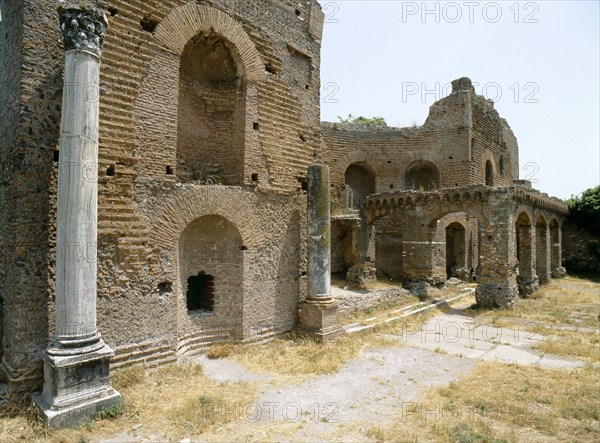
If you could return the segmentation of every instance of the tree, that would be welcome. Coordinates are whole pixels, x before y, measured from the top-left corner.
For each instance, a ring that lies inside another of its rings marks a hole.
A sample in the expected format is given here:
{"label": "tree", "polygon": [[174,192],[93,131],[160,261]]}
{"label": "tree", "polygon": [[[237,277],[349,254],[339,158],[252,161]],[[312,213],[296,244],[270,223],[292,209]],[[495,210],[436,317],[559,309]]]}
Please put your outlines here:
{"label": "tree", "polygon": [[387,123],[383,117],[376,116],[372,118],[364,117],[365,116],[354,117],[350,113],[347,118],[343,119],[339,115],[338,118],[342,124],[369,124],[377,126],[387,127]]}
{"label": "tree", "polygon": [[567,200],[570,212],[569,218],[579,226],[586,229],[593,235],[600,236],[600,185],[594,188],[586,189],[581,195],[573,197]]}

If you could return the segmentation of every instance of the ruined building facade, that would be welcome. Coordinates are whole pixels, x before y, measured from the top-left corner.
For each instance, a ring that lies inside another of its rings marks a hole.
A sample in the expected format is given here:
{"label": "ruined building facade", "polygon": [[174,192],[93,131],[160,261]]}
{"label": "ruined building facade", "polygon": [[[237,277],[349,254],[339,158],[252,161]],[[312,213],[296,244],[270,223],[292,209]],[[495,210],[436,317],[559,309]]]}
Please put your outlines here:
{"label": "ruined building facade", "polygon": [[0,294],[2,298],[1,378],[16,390],[38,387],[42,379],[41,355],[54,331],[57,187],[61,106],[65,94],[86,94],[86,100],[99,100],[99,163],[87,165],[90,180],[98,181],[98,243],[71,245],[68,260],[87,260],[97,252],[97,321],[104,340],[115,352],[111,366],[139,363],[158,364],[200,352],[213,342],[245,342],[266,340],[298,326],[298,307],[306,293],[306,182],[308,166],[322,162],[330,166],[332,209],[332,270],[353,279],[370,278],[376,273],[395,279],[441,281],[452,275],[480,281],[479,300],[486,305],[509,306],[516,300],[518,287],[526,293],[561,272],[561,227],[567,206],[518,182],[518,149],[515,136],[490,102],[476,95],[468,78],[454,81],[452,94],[434,104],[423,127],[399,129],[320,124],[320,52],[324,15],[316,0],[204,1],[105,0],[92,3],[104,9],[109,22],[101,58],[99,96],[85,85],[63,83],[64,47],[53,0],[22,0],[5,4],[0,41],[0,143]]}
{"label": "ruined building facade", "polygon": [[322,124],[323,158],[332,168],[333,192],[340,197],[333,215],[332,240],[332,271],[359,281],[375,276],[404,280],[423,280],[438,284],[451,277],[479,281],[478,301],[485,305],[508,307],[516,301],[519,292],[529,294],[553,276],[563,276],[561,252],[561,228],[567,208],[564,202],[532,189],[530,182],[519,180],[518,147],[516,139],[507,122],[499,116],[492,102],[476,94],[469,78],[453,80],[450,95],[433,104],[423,127],[393,128],[359,125]]}

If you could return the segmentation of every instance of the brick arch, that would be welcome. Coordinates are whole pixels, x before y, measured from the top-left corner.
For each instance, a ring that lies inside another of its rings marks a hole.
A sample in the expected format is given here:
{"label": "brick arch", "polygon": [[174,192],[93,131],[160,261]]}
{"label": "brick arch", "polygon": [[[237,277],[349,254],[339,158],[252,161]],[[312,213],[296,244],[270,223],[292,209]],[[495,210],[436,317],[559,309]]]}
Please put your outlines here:
{"label": "brick arch", "polygon": [[264,64],[257,49],[244,29],[234,18],[222,11],[210,6],[191,3],[173,9],[162,21],[155,30],[154,35],[166,49],[179,55],[183,53],[186,44],[193,38],[201,32],[213,31],[228,40],[236,50],[245,68],[248,81],[258,82],[265,79],[265,71]]}
{"label": "brick arch", "polygon": [[560,229],[562,228],[562,224],[561,220],[557,217],[553,215],[550,215],[548,219],[548,226],[551,228]]}
{"label": "brick arch", "polygon": [[534,213],[533,208],[527,205],[519,205],[514,213],[514,219],[515,223],[516,221],[522,213],[526,214],[530,222],[530,224],[533,224],[537,218],[537,214]]}
{"label": "brick arch", "polygon": [[230,187],[211,187],[203,186],[188,189],[181,192],[164,205],[160,214],[153,226],[150,234],[152,242],[165,250],[174,250],[184,229],[192,222],[201,217],[209,215],[218,215],[224,218],[234,225],[241,235],[245,247],[254,248],[261,246],[265,240],[262,231],[262,223],[254,212],[255,205],[251,199],[245,199],[238,188]]}
{"label": "brick arch", "polygon": [[372,173],[375,175],[376,181],[381,171],[381,167],[378,160],[365,151],[360,150],[356,150],[350,152],[336,161],[333,167],[334,171],[342,177],[343,177],[348,167],[354,164],[361,163],[366,164],[370,168]]}
{"label": "brick arch", "polygon": [[492,167],[492,171],[493,181],[497,180],[498,174],[497,167],[493,153],[488,149],[486,149],[482,154],[481,160],[481,164],[483,173],[484,183],[485,181],[485,177],[486,165],[489,160],[490,162]]}
{"label": "brick arch", "polygon": [[452,212],[440,217],[436,217],[438,221],[444,221],[441,225],[437,227],[439,230],[446,229],[447,226],[453,223],[457,223],[461,225],[466,228],[467,221],[467,217],[472,216],[477,218],[480,217],[479,215],[475,216],[475,215],[463,212]]}
{"label": "brick arch", "polygon": [[534,214],[534,219],[536,226],[538,223],[538,222],[540,219],[540,217],[543,221],[544,226],[548,226],[548,217],[546,213],[542,211],[536,211]]}
{"label": "brick arch", "polygon": [[[447,208],[435,213],[428,225],[429,226],[435,228],[438,221],[444,219],[444,229],[449,224],[456,222],[464,226],[466,221],[466,216],[473,217],[477,220],[481,228],[487,225],[481,209],[478,205],[474,206],[466,205],[462,207],[456,204],[456,208]],[[457,215],[459,214],[465,214],[463,215]]]}
{"label": "brick arch", "polygon": [[440,175],[440,183],[443,175],[441,166],[444,165],[439,155],[434,150],[420,150],[418,151],[406,152],[402,154],[399,163],[400,174],[394,179],[393,184],[396,189],[405,189],[406,187],[405,178],[407,169],[418,162],[428,162],[434,164]]}

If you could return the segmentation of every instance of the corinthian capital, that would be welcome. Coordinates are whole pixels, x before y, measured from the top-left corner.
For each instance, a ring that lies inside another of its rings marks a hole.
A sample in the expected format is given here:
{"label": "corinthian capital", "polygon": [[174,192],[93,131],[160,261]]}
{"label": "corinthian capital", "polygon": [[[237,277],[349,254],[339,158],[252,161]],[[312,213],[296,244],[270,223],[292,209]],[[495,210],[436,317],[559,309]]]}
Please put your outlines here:
{"label": "corinthian capital", "polygon": [[108,22],[106,17],[102,10],[94,7],[87,8],[79,7],[59,7],[58,12],[60,16],[60,24],[64,39],[64,46],[66,51],[73,50],[83,50],[88,51],[100,56]]}

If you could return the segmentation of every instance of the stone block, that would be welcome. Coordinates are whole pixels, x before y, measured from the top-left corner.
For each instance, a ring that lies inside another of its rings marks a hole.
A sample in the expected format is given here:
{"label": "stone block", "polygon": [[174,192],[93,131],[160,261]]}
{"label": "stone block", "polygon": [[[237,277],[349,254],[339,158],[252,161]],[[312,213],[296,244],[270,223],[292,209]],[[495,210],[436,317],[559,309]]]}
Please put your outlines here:
{"label": "stone block", "polygon": [[325,302],[314,302],[308,301],[300,304],[300,325],[297,331],[311,338],[318,342],[323,343],[333,340],[343,331],[338,322],[338,304],[335,302],[323,303]]}
{"label": "stone block", "polygon": [[33,400],[37,406],[47,426],[51,428],[66,427],[74,427],[91,418],[97,413],[109,407],[120,406],[121,402],[121,395],[109,385],[109,362],[114,353],[106,344],[101,350],[80,355],[68,356],[53,356],[45,353],[43,357],[44,371],[44,387],[42,392],[33,395]]}
{"label": "stone block", "polygon": [[478,306],[489,308],[511,308],[519,298],[518,288],[516,284],[484,283],[480,283],[477,287],[475,295]]}

